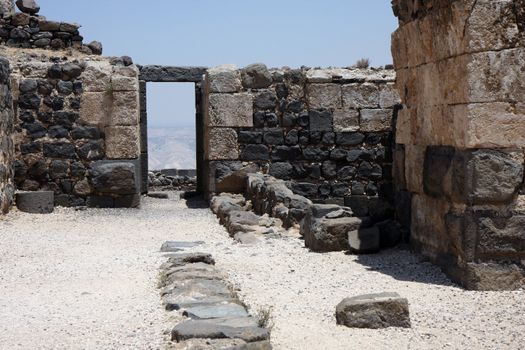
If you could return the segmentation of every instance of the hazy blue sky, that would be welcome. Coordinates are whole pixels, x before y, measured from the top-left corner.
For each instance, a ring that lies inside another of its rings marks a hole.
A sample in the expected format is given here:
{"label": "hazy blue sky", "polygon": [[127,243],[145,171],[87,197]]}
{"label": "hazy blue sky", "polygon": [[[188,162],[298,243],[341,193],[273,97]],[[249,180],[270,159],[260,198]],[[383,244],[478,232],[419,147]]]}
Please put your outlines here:
{"label": "hazy blue sky", "polygon": [[[369,57],[374,67],[391,63],[390,46],[390,36],[397,24],[390,7],[390,0],[185,0],[37,0],[41,7],[41,14],[51,19],[76,22],[82,25],[81,32],[86,42],[97,40],[103,43],[105,55],[129,55],[139,64],[188,65],[210,66],[231,63],[241,66],[260,61],[271,67],[330,66],[350,66],[361,57]],[[174,84],[161,86],[150,84],[149,105],[151,125],[165,126],[187,124],[189,114],[193,114],[193,87],[185,84],[178,87]]]}

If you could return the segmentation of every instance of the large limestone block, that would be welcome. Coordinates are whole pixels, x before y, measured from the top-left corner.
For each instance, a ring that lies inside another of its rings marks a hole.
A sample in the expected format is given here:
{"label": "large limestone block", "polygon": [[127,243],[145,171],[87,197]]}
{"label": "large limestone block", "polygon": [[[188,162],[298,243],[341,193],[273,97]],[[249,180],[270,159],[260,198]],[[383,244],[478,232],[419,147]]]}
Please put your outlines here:
{"label": "large limestone block", "polygon": [[376,132],[387,131],[391,129],[393,116],[393,111],[389,109],[363,109],[361,111],[360,130],[367,132]]}
{"label": "large limestone block", "polygon": [[249,93],[240,93],[238,94],[209,94],[209,126],[245,127],[253,127],[253,96]]}
{"label": "large limestone block", "polygon": [[86,68],[80,77],[83,83],[83,88],[85,92],[106,92],[111,91],[111,78],[113,71],[112,67],[109,62],[104,62],[93,61],[88,63]]}
{"label": "large limestone block", "polygon": [[333,127],[335,132],[354,132],[359,130],[359,114],[358,110],[352,109],[336,109],[333,114]]}
{"label": "large limestone block", "polygon": [[116,75],[111,78],[111,90],[114,91],[138,91],[139,89],[139,81],[137,77],[130,77],[118,75]]}
{"label": "large limestone block", "polygon": [[401,103],[401,101],[395,83],[388,83],[380,86],[379,95],[379,106],[384,109],[385,108],[391,108]]}
{"label": "large limestone block", "polygon": [[106,138],[106,155],[108,159],[135,159],[139,157],[140,149],[140,138],[138,126],[110,126],[105,128]]}
{"label": "large limestone block", "polygon": [[109,121],[109,125],[128,125],[133,126],[138,124],[140,116],[139,105],[139,95],[138,91],[128,91],[126,92],[113,92],[112,97],[113,99],[111,115],[111,119]]}
{"label": "large limestone block", "polygon": [[84,92],[81,97],[80,120],[81,122],[91,125],[105,125],[110,118],[110,116],[112,105],[112,101],[111,94],[104,92]]}
{"label": "large limestone block", "polygon": [[521,103],[515,104],[499,102],[497,103],[484,103],[455,106],[456,115],[462,115],[467,119],[465,123],[466,127],[465,143],[467,148],[480,148],[525,147],[525,104]]}
{"label": "large limestone block", "polygon": [[468,74],[466,77],[468,81],[468,88],[470,93],[467,101],[456,101],[459,102],[480,102],[513,101],[518,102],[525,101],[525,81],[523,78],[523,68],[525,65],[525,48],[516,48],[494,52],[484,52],[473,54],[470,61],[467,66]]}
{"label": "large limestone block", "polygon": [[379,108],[379,89],[376,84],[370,83],[364,83],[362,84],[354,84],[344,85],[342,88],[343,106],[346,108]]}
{"label": "large limestone block", "polygon": [[214,128],[209,131],[208,154],[208,160],[235,160],[239,158],[238,142],[236,130],[228,128]]}
{"label": "large limestone block", "polygon": [[242,89],[241,74],[240,70],[234,65],[224,65],[209,69],[207,72],[207,77],[209,85],[209,92],[214,93],[231,93],[238,92]]}
{"label": "large limestone block", "polygon": [[342,97],[341,86],[337,84],[309,84],[307,87],[307,92],[308,104],[311,109],[337,109],[342,108]]}

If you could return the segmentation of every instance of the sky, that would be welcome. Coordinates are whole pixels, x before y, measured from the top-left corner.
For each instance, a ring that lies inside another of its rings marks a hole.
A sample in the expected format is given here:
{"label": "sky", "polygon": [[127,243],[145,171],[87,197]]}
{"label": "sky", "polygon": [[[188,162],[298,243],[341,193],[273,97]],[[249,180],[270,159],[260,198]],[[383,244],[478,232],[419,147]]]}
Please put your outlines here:
{"label": "sky", "polygon": [[[78,23],[83,26],[80,30],[86,43],[96,39],[104,45],[104,55],[115,56],[127,55],[132,57],[135,63],[144,65],[149,64],[210,67],[222,64],[235,64],[241,67],[252,63],[261,62],[271,67],[308,67],[350,66],[361,58],[368,57],[374,67],[392,63],[390,51],[390,36],[397,26],[397,22],[392,12],[389,0],[121,0],[37,0],[41,8],[40,14],[50,19]],[[191,84],[148,84],[148,103],[149,125],[163,127],[190,126],[194,109],[194,91]]]}

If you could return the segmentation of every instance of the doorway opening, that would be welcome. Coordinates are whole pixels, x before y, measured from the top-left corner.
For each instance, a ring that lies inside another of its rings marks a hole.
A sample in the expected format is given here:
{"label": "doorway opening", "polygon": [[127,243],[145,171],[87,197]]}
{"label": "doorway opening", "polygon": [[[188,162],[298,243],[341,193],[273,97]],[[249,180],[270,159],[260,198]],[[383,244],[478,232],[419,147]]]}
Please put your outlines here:
{"label": "doorway opening", "polygon": [[141,103],[141,118],[140,122],[141,140],[141,165],[143,194],[149,191],[168,190],[175,190],[189,192],[201,192],[202,175],[200,176],[202,165],[202,140],[201,83],[205,68],[196,67],[190,68],[180,67],[142,66],[141,71],[140,91]]}

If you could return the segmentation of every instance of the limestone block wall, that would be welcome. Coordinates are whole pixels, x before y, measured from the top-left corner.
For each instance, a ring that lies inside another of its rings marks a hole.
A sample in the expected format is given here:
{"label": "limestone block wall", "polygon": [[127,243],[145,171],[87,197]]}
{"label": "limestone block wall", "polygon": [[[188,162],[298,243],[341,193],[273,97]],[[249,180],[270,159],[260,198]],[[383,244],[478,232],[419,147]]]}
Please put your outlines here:
{"label": "limestone block wall", "polygon": [[13,129],[13,106],[10,85],[10,68],[9,63],[3,56],[0,60],[0,214],[4,214],[8,212],[12,204],[15,190],[13,177],[14,175],[13,165],[14,157],[14,150],[12,137]]}
{"label": "limestone block wall", "polygon": [[[209,192],[242,191],[245,187],[245,173],[262,171],[280,179],[287,180],[291,189],[298,194],[319,202],[345,203],[367,213],[370,199],[391,197],[391,163],[392,123],[399,97],[394,87],[395,74],[392,70],[372,69],[267,69],[264,65],[256,64],[240,70],[233,66],[224,66],[208,69],[204,83],[205,158],[207,163],[207,188]],[[381,203],[381,207],[388,213],[388,204]]]}
{"label": "limestone block wall", "polygon": [[524,3],[520,0],[491,1],[487,0],[394,0],[393,6],[400,23],[399,29],[393,34],[392,49],[397,76],[397,86],[405,108],[398,115],[394,167],[398,216],[405,225],[411,225],[412,241],[420,251],[442,266],[449,275],[469,289],[514,289],[523,285],[525,248],[525,198],[523,190],[525,134],[524,83],[523,68],[525,64]]}
{"label": "limestone block wall", "polygon": [[55,57],[54,51],[36,50],[6,49],[13,71],[11,78],[15,108],[15,181],[18,189],[31,191],[42,190],[54,190],[56,204],[64,206],[78,206],[82,205],[108,207],[120,206],[133,207],[139,204],[140,172],[137,161],[140,149],[139,130],[139,97],[138,68],[126,59],[108,58],[79,54],[65,58]]}

